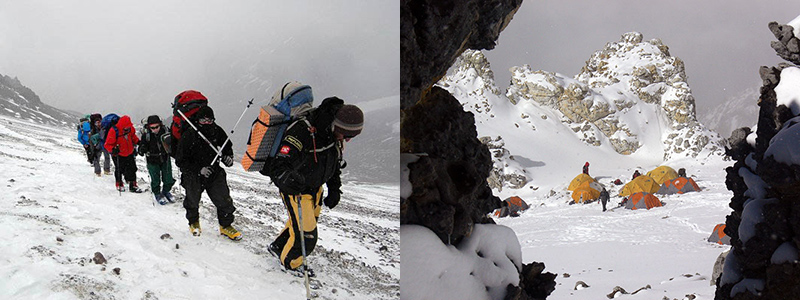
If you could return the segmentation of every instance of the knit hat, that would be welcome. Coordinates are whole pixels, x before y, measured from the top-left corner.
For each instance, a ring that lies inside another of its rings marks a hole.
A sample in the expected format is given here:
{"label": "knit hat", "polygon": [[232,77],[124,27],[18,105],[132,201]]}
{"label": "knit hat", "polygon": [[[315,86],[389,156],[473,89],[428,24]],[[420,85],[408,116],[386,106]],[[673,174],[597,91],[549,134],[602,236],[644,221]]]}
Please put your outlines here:
{"label": "knit hat", "polygon": [[589,166],[589,162],[586,162],[584,166],[588,167]]}
{"label": "knit hat", "polygon": [[147,118],[147,125],[158,124],[162,122],[159,117],[158,115],[152,115]]}
{"label": "knit hat", "polygon": [[203,118],[207,118],[214,119],[214,114],[213,109],[209,106],[202,106],[195,115],[198,120]]}
{"label": "knit hat", "polygon": [[342,135],[346,138],[351,138],[357,136],[363,128],[363,122],[364,120],[363,113],[356,105],[343,105],[337,112],[333,122],[334,128],[334,132]]}

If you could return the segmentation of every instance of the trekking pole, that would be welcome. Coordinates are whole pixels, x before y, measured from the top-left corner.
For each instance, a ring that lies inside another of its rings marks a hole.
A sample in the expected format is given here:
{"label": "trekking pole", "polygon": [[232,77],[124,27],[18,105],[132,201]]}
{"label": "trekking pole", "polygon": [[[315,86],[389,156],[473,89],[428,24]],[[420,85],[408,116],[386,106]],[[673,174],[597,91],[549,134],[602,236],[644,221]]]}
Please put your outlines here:
{"label": "trekking pole", "polygon": [[177,110],[183,119],[199,134],[202,139],[206,141],[211,148],[219,155],[221,151],[221,149],[219,149],[211,143],[187,117],[184,114],[180,109],[177,109]]}
{"label": "trekking pole", "polygon": [[298,208],[299,222],[298,226],[301,237],[301,241],[302,259],[304,275],[305,284],[306,292],[306,296],[307,300],[311,300],[310,284],[310,280],[308,276],[307,259],[305,243],[305,239],[303,226],[302,201],[301,195],[296,195],[296,199],[298,202]]}
{"label": "trekking pole", "polygon": [[251,99],[243,112],[242,113],[228,136],[220,148],[220,150],[212,161],[211,165],[214,165],[221,156],[221,152],[224,148],[230,139],[245,113],[253,103],[254,99],[255,98],[251,98]]}

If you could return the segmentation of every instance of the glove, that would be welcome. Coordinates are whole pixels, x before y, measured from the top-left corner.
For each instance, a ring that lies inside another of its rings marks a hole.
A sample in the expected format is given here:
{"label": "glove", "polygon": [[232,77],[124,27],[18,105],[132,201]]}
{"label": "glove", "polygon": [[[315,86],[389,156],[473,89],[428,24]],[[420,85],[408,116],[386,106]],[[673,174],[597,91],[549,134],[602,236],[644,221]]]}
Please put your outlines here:
{"label": "glove", "polygon": [[137,151],[139,156],[144,156],[146,154],[145,151],[144,147],[137,147]]}
{"label": "glove", "polygon": [[201,175],[204,177],[208,178],[213,172],[210,166],[205,166],[207,167],[203,167],[200,171],[200,175]]}
{"label": "glove", "polygon": [[112,150],[112,155],[116,155],[115,156],[119,154],[120,151],[119,146],[115,146]]}
{"label": "glove", "polygon": [[233,156],[231,155],[226,155],[221,158],[222,163],[227,167],[231,167],[233,164]]}
{"label": "glove", "polygon": [[292,195],[296,195],[300,194],[303,186],[302,184],[305,182],[305,178],[294,170],[289,170],[282,173],[277,179],[280,189],[287,194]]}
{"label": "glove", "polygon": [[88,150],[89,146],[88,144],[84,144],[83,146],[86,150],[87,148]]}
{"label": "glove", "polygon": [[326,206],[331,209],[332,209],[338,204],[340,199],[341,191],[337,189],[329,189],[328,195],[325,197],[323,201],[325,206]]}

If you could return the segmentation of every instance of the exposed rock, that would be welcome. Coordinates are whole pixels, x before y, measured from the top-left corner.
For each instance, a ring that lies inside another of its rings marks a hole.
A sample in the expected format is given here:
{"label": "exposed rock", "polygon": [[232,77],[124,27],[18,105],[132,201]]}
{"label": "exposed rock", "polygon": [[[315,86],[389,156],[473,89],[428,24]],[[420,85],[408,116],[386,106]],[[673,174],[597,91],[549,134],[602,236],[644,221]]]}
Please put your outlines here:
{"label": "exposed rock", "polygon": [[711,278],[710,283],[712,286],[717,284],[717,281],[720,276],[722,272],[725,261],[725,259],[730,251],[731,250],[727,250],[727,251],[722,252],[718,257],[714,264]]}
{"label": "exposed rock", "polygon": [[[418,224],[427,227],[437,234],[445,243],[456,244],[472,230],[472,224],[492,222],[485,215],[500,206],[500,200],[492,192],[486,180],[492,167],[489,149],[478,140],[472,114],[464,112],[459,102],[442,88],[434,87],[425,100],[406,110],[401,133],[406,141],[416,141],[408,144],[404,152],[413,153],[424,153],[429,154],[409,166],[409,180],[414,188],[412,194],[401,203],[401,224]],[[433,115],[450,117],[426,119]]]}
{"label": "exposed rock", "polygon": [[[401,199],[401,224],[420,224],[434,231],[444,243],[456,243],[470,233],[474,224],[494,222],[486,215],[500,205],[499,199],[493,195],[487,182],[492,166],[491,153],[478,139],[473,115],[464,111],[460,103],[446,91],[438,87],[432,87],[445,73],[459,55],[466,49],[492,49],[500,32],[507,26],[522,0],[400,0],[401,32],[400,36],[401,90],[401,153],[425,153],[416,162],[408,164],[408,181],[412,188],[410,196]],[[507,298],[516,295],[516,299],[544,299],[553,291],[555,274],[542,272],[545,264],[533,263],[522,267],[520,287],[509,286]],[[476,76],[490,76],[490,73],[480,73]]]}
{"label": "exposed rock", "polygon": [[95,264],[105,264],[107,261],[103,254],[99,252],[94,253],[94,257],[92,259]]}
{"label": "exposed rock", "polygon": [[121,269],[119,267],[117,267],[113,269],[112,270],[115,275],[120,275],[120,273]]}
{"label": "exposed rock", "polygon": [[625,289],[619,286],[615,286],[612,291],[611,293],[607,294],[607,298],[611,299],[615,298],[617,293],[625,294],[629,294]]}
{"label": "exposed rock", "polygon": [[63,242],[64,240],[60,237],[56,237],[56,241],[59,242]]}
{"label": "exposed rock", "polygon": [[173,238],[167,233],[164,234],[163,233],[160,237],[160,239],[164,240],[171,239]]}
{"label": "exposed rock", "polygon": [[584,289],[590,287],[589,285],[582,281],[577,281],[573,289],[573,290],[577,290]]}
{"label": "exposed rock", "polygon": [[[734,131],[725,152],[737,161],[727,169],[726,186],[734,193],[729,206],[734,210],[726,219],[725,233],[731,237],[732,250],[726,257],[721,277],[717,282],[715,300],[738,299],[794,299],[800,292],[800,262],[787,257],[797,256],[797,248],[800,242],[800,194],[800,167],[792,162],[779,162],[770,149],[776,136],[797,130],[795,116],[788,107],[779,104],[775,88],[781,81],[781,71],[789,65],[782,64],[777,67],[762,67],[759,71],[763,84],[758,101],[760,109],[754,146],[746,141],[750,132],[746,129]],[[800,50],[791,27],[772,22],[769,27],[777,39],[772,45],[779,56],[795,64],[800,62]],[[785,249],[782,255],[777,254],[779,248]]]}
{"label": "exposed rock", "polygon": [[521,4],[523,0],[400,0],[400,23],[401,109],[405,109],[422,99],[434,82],[438,81],[461,53],[467,49],[493,49],[501,31],[506,27]]}
{"label": "exposed rock", "polygon": [[688,85],[683,62],[679,58],[670,56],[667,46],[657,39],[645,41],[639,32],[630,32],[622,35],[620,41],[609,43],[601,50],[594,53],[578,75],[571,79],[555,73],[538,70],[532,70],[530,66],[512,67],[511,85],[506,94],[509,101],[515,104],[530,100],[541,106],[556,110],[562,114],[564,123],[577,125],[572,127],[587,144],[599,146],[601,140],[608,139],[614,149],[621,154],[632,154],[643,146],[634,130],[640,125],[623,123],[625,115],[653,109],[642,104],[654,104],[658,110],[653,116],[666,116],[667,124],[672,131],[663,142],[664,160],[676,157],[695,157],[703,150],[721,153],[722,147],[719,138],[696,120],[695,102]]}

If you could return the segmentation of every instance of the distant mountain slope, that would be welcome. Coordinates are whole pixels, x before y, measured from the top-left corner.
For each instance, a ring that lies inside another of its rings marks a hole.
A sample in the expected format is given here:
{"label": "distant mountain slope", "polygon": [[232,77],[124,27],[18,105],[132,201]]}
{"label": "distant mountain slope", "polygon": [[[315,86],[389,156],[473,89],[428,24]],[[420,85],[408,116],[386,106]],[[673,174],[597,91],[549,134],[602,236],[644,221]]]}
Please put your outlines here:
{"label": "distant mountain slope", "polygon": [[758,88],[752,87],[744,90],[737,96],[729,98],[720,105],[717,106],[705,113],[700,113],[699,117],[708,127],[717,132],[723,137],[729,137],[732,131],[741,127],[751,127],[756,124],[759,108],[757,104],[760,93]]}
{"label": "distant mountain slope", "polygon": [[76,114],[67,112],[53,107],[43,103],[37,95],[32,90],[25,86],[15,77],[14,78],[0,74],[0,114],[22,119],[30,120],[39,123],[60,126],[64,126],[76,123],[80,117]]}

